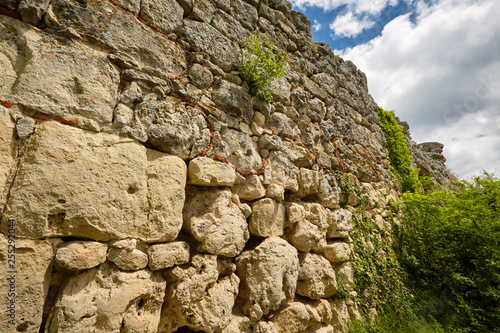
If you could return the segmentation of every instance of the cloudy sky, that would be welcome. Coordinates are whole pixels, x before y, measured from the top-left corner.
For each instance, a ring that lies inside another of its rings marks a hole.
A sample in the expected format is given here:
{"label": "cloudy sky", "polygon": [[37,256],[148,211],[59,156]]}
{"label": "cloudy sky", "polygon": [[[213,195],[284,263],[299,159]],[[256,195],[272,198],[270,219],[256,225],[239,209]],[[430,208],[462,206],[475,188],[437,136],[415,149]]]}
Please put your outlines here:
{"label": "cloudy sky", "polygon": [[327,42],[342,58],[351,60],[367,75],[370,92],[378,104],[388,110],[395,110],[398,116],[409,123],[413,139],[417,142],[432,141],[442,142],[445,146],[444,153],[448,160],[447,165],[461,179],[480,173],[483,169],[500,175],[500,0],[292,0],[295,9],[306,13],[313,24],[313,40]]}

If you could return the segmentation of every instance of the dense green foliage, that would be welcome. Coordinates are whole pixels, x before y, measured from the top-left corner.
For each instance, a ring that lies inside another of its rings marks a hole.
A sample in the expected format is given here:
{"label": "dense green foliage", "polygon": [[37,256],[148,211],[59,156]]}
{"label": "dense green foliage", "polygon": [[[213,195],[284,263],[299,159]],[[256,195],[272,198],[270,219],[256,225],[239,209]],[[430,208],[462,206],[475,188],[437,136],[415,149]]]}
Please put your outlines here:
{"label": "dense green foliage", "polygon": [[476,177],[471,182],[460,182],[461,190],[457,192],[445,191],[436,191],[427,195],[417,194],[404,194],[402,206],[405,218],[399,233],[398,252],[403,267],[408,273],[410,287],[418,296],[416,304],[425,318],[438,321],[447,331],[474,332],[500,332],[500,180],[488,174],[482,177]]}
{"label": "dense green foliage", "polygon": [[251,94],[257,96],[266,101],[271,102],[271,93],[269,90],[270,85],[274,80],[283,76],[286,74],[286,65],[287,55],[278,50],[268,39],[267,35],[260,35],[255,31],[250,38],[242,41],[243,50],[242,57],[242,63],[239,69],[242,76],[247,82],[249,86]]}
{"label": "dense green foliage", "polygon": [[379,120],[379,124],[385,135],[389,152],[389,160],[392,169],[401,184],[403,192],[415,192],[421,187],[418,179],[417,172],[412,167],[412,160],[409,153],[409,149],[406,143],[402,127],[397,122],[394,115],[394,111],[386,111],[380,107],[378,111]]}
{"label": "dense green foliage", "polygon": [[393,246],[391,237],[389,232],[381,230],[367,215],[363,208],[358,208],[353,217],[355,232],[353,236],[354,249],[352,265],[354,269],[355,287],[357,294],[356,300],[363,318],[373,317],[371,309],[376,309],[377,315],[373,323],[353,321],[350,326],[349,333],[399,333],[438,332],[438,328],[428,322],[416,312],[413,303],[414,297],[406,284],[406,273],[400,264]]}
{"label": "dense green foliage", "polygon": [[392,223],[394,239],[375,224],[361,208],[357,208],[353,221],[355,225],[353,262],[358,304],[364,318],[370,318],[370,309],[376,309],[378,314],[373,322],[352,321],[349,333],[407,333],[440,332],[445,333],[500,332],[500,180],[489,174],[458,183],[460,191],[436,190],[427,194],[404,193],[399,209],[392,207],[395,213],[401,211],[401,223]]}

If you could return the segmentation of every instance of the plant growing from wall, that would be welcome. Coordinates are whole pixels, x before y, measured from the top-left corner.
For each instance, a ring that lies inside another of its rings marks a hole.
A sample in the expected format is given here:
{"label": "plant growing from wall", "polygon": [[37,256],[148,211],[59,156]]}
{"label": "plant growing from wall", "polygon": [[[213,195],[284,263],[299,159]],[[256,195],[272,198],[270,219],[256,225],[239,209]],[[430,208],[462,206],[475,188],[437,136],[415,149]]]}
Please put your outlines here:
{"label": "plant growing from wall", "polygon": [[385,135],[389,152],[389,161],[392,169],[398,180],[401,184],[403,192],[409,192],[416,193],[420,188],[420,183],[418,179],[417,173],[412,166],[412,159],[409,153],[409,149],[406,143],[402,127],[398,123],[395,118],[394,111],[386,111],[380,107],[378,111],[379,121],[379,125],[382,129]]}
{"label": "plant growing from wall", "polygon": [[266,35],[259,35],[255,30],[250,38],[242,41],[243,52],[242,53],[242,63],[239,69],[240,73],[249,86],[251,94],[259,97],[267,102],[271,102],[271,93],[269,89],[272,82],[276,79],[283,77],[286,73],[286,65],[287,55],[283,53],[279,50],[271,43]]}

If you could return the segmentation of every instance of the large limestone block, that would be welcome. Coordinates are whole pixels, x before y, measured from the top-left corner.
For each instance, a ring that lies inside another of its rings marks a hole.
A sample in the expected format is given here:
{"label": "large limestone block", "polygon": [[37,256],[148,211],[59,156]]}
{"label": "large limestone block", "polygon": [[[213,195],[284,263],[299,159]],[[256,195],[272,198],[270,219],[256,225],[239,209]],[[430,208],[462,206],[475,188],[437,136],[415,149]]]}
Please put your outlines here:
{"label": "large limestone block", "polygon": [[230,71],[232,69],[236,69],[239,67],[241,60],[241,50],[233,44],[228,38],[224,36],[217,30],[207,23],[187,20],[184,21],[183,31],[184,37],[193,44],[198,46],[203,51],[208,53],[211,57],[211,61],[226,71]]}
{"label": "large limestone block", "polygon": [[190,184],[202,186],[233,186],[236,177],[234,168],[227,164],[205,157],[199,157],[190,161],[188,171],[188,183]]}
{"label": "large limestone block", "polygon": [[140,16],[142,20],[157,27],[165,33],[169,33],[177,31],[182,26],[183,10],[179,3],[175,0],[165,0],[161,1],[149,0],[141,0],[141,7]]}
{"label": "large limestone block", "polygon": [[347,305],[346,300],[342,299],[331,299],[332,317],[331,324],[333,327],[335,332],[348,332],[348,328],[349,314]]}
{"label": "large limestone block", "polygon": [[16,155],[15,130],[15,124],[11,118],[8,110],[2,106],[0,106],[0,190],[0,202],[2,202],[2,194],[5,184],[10,172],[10,169],[14,166]]}
{"label": "large limestone block", "polygon": [[249,229],[251,234],[262,237],[279,236],[283,235],[283,231],[285,223],[285,207],[281,204],[269,198],[265,198],[255,202],[252,206],[252,215],[250,216]]}
{"label": "large limestone block", "polygon": [[301,253],[299,256],[300,265],[297,286],[297,294],[314,299],[328,298],[336,294],[337,288],[336,275],[329,261],[323,257],[319,255],[311,253]]}
{"label": "large limestone block", "polygon": [[258,246],[253,250],[245,252],[237,258],[237,272],[242,281],[242,285],[239,296],[243,304],[243,313],[250,315],[251,320],[256,321],[273,310],[277,310],[284,300],[293,298],[295,293],[298,274],[299,261],[298,260],[297,250],[284,240],[280,238],[271,237],[266,239]]}
{"label": "large limestone block", "polygon": [[[3,101],[11,99],[6,97],[11,94],[11,89],[17,78],[17,72],[21,70],[26,58],[22,51],[21,42],[16,38],[7,38],[10,34],[9,30],[14,26],[24,26],[21,22],[7,16],[2,15],[0,18],[0,68],[3,68],[0,72],[0,97]],[[5,6],[5,2],[3,2],[3,6]]]}
{"label": "large limestone block", "polygon": [[[53,251],[51,243],[47,241],[16,239],[15,243],[9,242],[8,238],[5,234],[0,234],[0,287],[0,304],[2,304],[2,308],[0,320],[0,328],[2,328],[2,332],[19,332],[38,333],[42,318],[43,309],[45,301],[49,288],[52,258],[53,258]],[[14,307],[7,308],[11,304],[15,304]],[[15,253],[13,248],[9,245],[15,245]],[[8,322],[14,319],[14,324]],[[15,254],[15,259],[11,256]],[[10,273],[10,271],[15,271],[15,273]],[[15,297],[11,294],[15,292]],[[15,303],[10,302],[15,299]],[[15,315],[14,318],[10,315]]]}
{"label": "large limestone block", "polygon": [[353,288],[355,283],[354,280],[354,270],[350,262],[344,262],[339,264],[338,264],[333,267],[336,273],[337,277],[337,279],[346,285],[352,288]]}
{"label": "large limestone block", "polygon": [[157,236],[159,232],[163,232],[162,238],[169,241],[175,240],[182,227],[182,208],[184,204],[187,173],[187,166],[181,158],[164,154],[153,150],[147,150],[147,174],[148,196],[149,204],[148,213],[149,223],[143,227],[143,231]]}
{"label": "large limestone block", "polygon": [[[37,111],[51,115],[78,115],[105,123],[112,120],[119,82],[119,73],[107,58],[107,55],[76,41],[55,37],[17,20],[3,19],[0,23],[0,30],[9,30],[7,34],[0,34],[0,43],[5,44],[1,40],[9,38],[11,43],[15,40],[16,46],[10,51],[6,51],[12,65],[6,67],[9,74],[9,67],[18,70],[16,85],[11,85],[12,91],[12,96],[8,96],[10,89],[0,89],[1,99],[17,102]],[[5,55],[0,55],[0,59],[5,59]],[[17,51],[17,55],[8,54]],[[7,87],[10,81],[7,76]]]}
{"label": "large limestone block", "polygon": [[158,150],[172,154],[184,159],[189,159],[198,155],[207,147],[210,142],[210,132],[201,112],[193,107],[185,105],[182,101],[171,96],[161,99],[153,93],[145,97],[143,102],[136,107],[136,116],[143,126],[148,136],[148,142]]}
{"label": "large limestone block", "polygon": [[257,332],[254,327],[255,324],[248,317],[244,315],[238,307],[235,307],[232,314],[229,325],[222,329],[221,333],[253,333]]}
{"label": "large limestone block", "polygon": [[238,255],[243,249],[249,237],[249,232],[245,217],[243,213],[238,206],[232,199],[233,194],[228,190],[210,188],[206,190],[196,190],[188,194],[184,210],[184,227],[201,243],[198,251],[205,251],[214,254],[231,257]]}
{"label": "large limestone block", "polygon": [[51,333],[103,332],[156,332],[160,318],[161,307],[165,293],[166,283],[160,273],[153,273],[147,270],[143,270],[132,272],[122,272],[114,265],[105,263],[98,268],[92,269],[70,279],[67,284],[61,291],[58,297],[54,308],[47,319],[46,332]]}
{"label": "large limestone block", "polygon": [[175,267],[170,273],[170,283],[167,289],[158,332],[163,333],[175,332],[179,327],[186,326],[195,331],[201,331],[210,333],[219,332],[229,324],[232,317],[231,313],[238,293],[239,277],[230,271],[225,275],[219,274],[217,256],[213,255],[198,255],[194,255],[189,265]]}
{"label": "large limestone block", "polygon": [[170,40],[165,36],[144,24],[139,24],[135,15],[114,5],[111,1],[87,1],[84,6],[72,0],[52,0],[51,5],[53,12],[51,20],[57,21],[49,24],[69,29],[73,32],[80,34],[83,38],[114,52],[118,51],[129,56],[140,64],[162,70],[166,75],[177,76],[183,74],[187,67],[185,55],[180,45]]}
{"label": "large limestone block", "polygon": [[324,207],[317,203],[303,203],[305,210],[305,218],[296,222],[290,236],[290,241],[299,251],[307,252],[312,250],[322,252],[326,245],[326,235],[329,224],[329,213]]}
{"label": "large limestone block", "polygon": [[246,39],[251,35],[250,31],[244,28],[241,23],[234,18],[234,17],[219,9],[218,8],[215,12],[211,25],[214,27],[225,36],[231,39],[236,41],[240,41]]}
{"label": "large limestone block", "polygon": [[99,265],[105,262],[108,248],[107,244],[90,241],[71,241],[73,242],[64,243],[58,248],[55,259],[58,264],[65,268],[72,270],[80,270],[89,269]]}
{"label": "large limestone block", "polygon": [[[11,191],[11,195],[4,218],[13,217],[18,220],[18,235],[38,238],[60,236],[84,237],[96,240],[104,240],[128,238],[136,238],[146,241],[161,241],[175,239],[182,225],[181,211],[184,195],[182,179],[186,178],[186,168],[181,168],[182,160],[177,158],[172,167],[167,164],[161,165],[162,175],[155,178],[156,185],[151,185],[148,192],[148,164],[146,150],[143,146],[130,140],[111,134],[88,132],[54,122],[44,122],[38,126],[36,133],[31,137],[26,152],[21,161],[21,166]],[[153,213],[148,220],[148,211],[163,210],[160,218],[155,218]],[[159,169],[151,168],[150,179]],[[161,188],[161,192],[156,192],[157,188]]]}

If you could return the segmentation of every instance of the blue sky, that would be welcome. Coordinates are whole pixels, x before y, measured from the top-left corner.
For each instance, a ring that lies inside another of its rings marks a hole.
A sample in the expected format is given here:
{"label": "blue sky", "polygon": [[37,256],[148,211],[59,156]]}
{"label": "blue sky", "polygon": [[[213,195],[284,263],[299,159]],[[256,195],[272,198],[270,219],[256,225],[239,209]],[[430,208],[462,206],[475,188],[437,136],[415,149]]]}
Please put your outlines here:
{"label": "blue sky", "polygon": [[378,104],[386,109],[395,110],[398,116],[409,123],[413,139],[417,142],[438,141],[446,144],[444,153],[448,160],[447,165],[461,178],[479,174],[483,169],[500,176],[500,18],[500,0],[292,0],[294,9],[304,12],[310,19],[313,25],[312,34],[315,41],[327,42],[337,54],[352,61],[367,75],[370,92]]}

